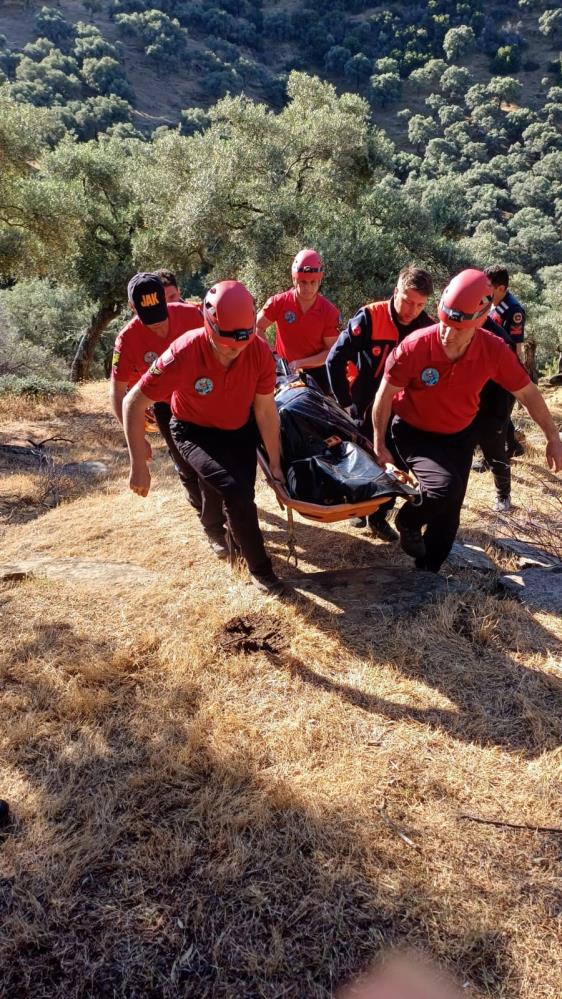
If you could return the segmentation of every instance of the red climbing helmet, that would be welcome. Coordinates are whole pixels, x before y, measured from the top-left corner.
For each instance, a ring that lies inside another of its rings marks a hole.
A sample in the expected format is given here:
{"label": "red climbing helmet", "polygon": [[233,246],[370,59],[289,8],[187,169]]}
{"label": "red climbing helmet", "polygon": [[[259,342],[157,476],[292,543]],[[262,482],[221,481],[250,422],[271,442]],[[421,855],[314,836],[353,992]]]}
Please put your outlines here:
{"label": "red climbing helmet", "polygon": [[298,277],[299,280],[310,281],[322,280],[324,276],[324,270],[322,260],[319,254],[314,249],[306,248],[298,252],[292,263],[291,270],[293,278]]}
{"label": "red climbing helmet", "polygon": [[233,348],[246,344],[255,336],[256,312],[254,299],[246,287],[238,281],[228,280],[213,285],[206,293],[203,304],[204,325],[207,332],[217,343]]}
{"label": "red climbing helmet", "polygon": [[484,272],[474,269],[467,269],[455,276],[443,292],[438,308],[438,316],[446,325],[452,325],[457,328],[469,328],[485,317],[492,306],[493,294],[493,287],[488,277]]}

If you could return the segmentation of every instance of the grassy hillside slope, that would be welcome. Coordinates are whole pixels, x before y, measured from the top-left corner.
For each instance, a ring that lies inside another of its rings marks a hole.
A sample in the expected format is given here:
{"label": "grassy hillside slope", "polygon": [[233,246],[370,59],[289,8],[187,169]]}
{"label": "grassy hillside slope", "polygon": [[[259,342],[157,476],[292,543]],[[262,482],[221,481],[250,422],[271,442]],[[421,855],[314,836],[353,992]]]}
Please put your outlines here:
{"label": "grassy hillside slope", "polygon": [[[111,476],[86,488],[61,479],[62,505],[49,510],[41,475],[13,467],[3,470],[0,502],[4,564],[33,559],[59,565],[59,578],[22,574],[0,584],[3,624],[0,672],[2,796],[11,802],[15,823],[0,835],[1,958],[5,996],[63,996],[326,997],[389,944],[415,945],[453,969],[469,996],[499,999],[557,999],[562,971],[558,942],[560,836],[468,822],[464,814],[538,826],[560,826],[561,623],[546,613],[531,614],[513,600],[498,601],[476,571],[452,572],[472,589],[463,596],[453,593],[408,618],[390,618],[364,586],[330,590],[300,585],[302,571],[366,565],[385,546],[343,524],[329,528],[297,522],[300,570],[287,569],[284,517],[264,483],[257,489],[260,518],[278,570],[301,586],[293,600],[281,605],[256,594],[244,575],[212,560],[163,448],[157,444],[153,491],[145,502],[128,492],[122,435],[107,412],[106,384],[84,386],[76,403],[0,405],[0,443],[66,437],[49,445],[57,463],[82,458],[105,459]],[[514,499],[518,509],[546,509],[555,478],[544,470],[538,440],[531,434],[531,452],[515,466]],[[501,525],[489,512],[493,484],[486,475],[471,480],[463,534],[490,547]],[[407,564],[403,556],[387,548],[388,564]],[[136,567],[137,581],[126,580],[122,566]]]}
{"label": "grassy hillside slope", "polygon": [[[109,43],[122,43],[124,51],[123,67],[134,92],[132,120],[138,129],[152,129],[161,124],[178,124],[183,109],[209,106],[228,89],[227,83],[212,93],[208,79],[209,67],[204,58],[218,40],[201,29],[189,27],[186,57],[171,73],[164,60],[160,70],[146,57],[142,44],[123,33],[108,12],[108,3],[104,0],[92,15],[90,5],[72,0],[62,0],[55,8],[73,25],[78,21],[95,24]],[[368,95],[368,79],[356,84],[345,76],[343,63],[327,72],[323,61],[309,52],[303,56],[295,41],[287,41],[281,33],[258,47],[239,44],[240,55],[248,64],[248,73],[243,89],[249,96],[268,101],[272,99],[264,89],[262,75],[288,72],[294,67],[334,82],[340,91],[355,90]],[[513,74],[523,85],[522,103],[532,109],[542,107],[548,87],[541,84],[558,52],[538,30],[539,10],[515,10],[509,5],[496,4],[489,12],[498,25],[504,24],[509,31],[517,26],[528,46],[525,50],[524,62],[537,64],[535,69],[521,69]],[[7,0],[0,5],[0,32],[6,36],[8,47],[18,51],[39,35],[34,18],[43,5],[39,2],[17,3]],[[395,118],[401,108],[408,107],[415,113],[428,113],[418,87],[404,79],[402,97],[387,107],[373,104],[374,121],[385,129],[400,146],[407,146],[405,125]],[[487,83],[492,75],[489,56],[478,52],[454,60],[454,64],[465,66],[474,74],[477,82]],[[349,14],[346,22],[350,30],[366,23],[381,10],[394,9],[391,3],[368,8],[358,14]],[[262,3],[263,14],[291,14],[296,9],[292,3],[269,2]],[[370,59],[372,54],[366,44],[366,54]],[[282,100],[282,89],[275,102]],[[553,76],[548,85],[557,82]],[[440,49],[437,56],[444,58]]]}

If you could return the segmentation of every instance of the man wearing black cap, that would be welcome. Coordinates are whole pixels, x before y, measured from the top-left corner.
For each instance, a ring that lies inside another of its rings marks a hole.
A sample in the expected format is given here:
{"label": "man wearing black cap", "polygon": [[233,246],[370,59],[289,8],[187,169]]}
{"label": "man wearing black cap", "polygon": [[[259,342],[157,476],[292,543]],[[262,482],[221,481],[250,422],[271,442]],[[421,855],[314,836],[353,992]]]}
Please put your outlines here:
{"label": "man wearing black cap", "polygon": [[[117,335],[113,356],[110,395],[113,411],[123,426],[123,400],[128,390],[137,382],[164,351],[182,334],[200,328],[203,320],[199,308],[188,303],[167,303],[164,283],[156,273],[140,272],[131,279],[127,288],[129,305],[136,315]],[[221,503],[212,501],[213,497],[202,497],[197,478],[178,457],[176,446],[170,433],[171,408],[168,400],[155,403],[152,409],[158,427],[165,440],[190,504],[197,510],[211,545],[218,555],[227,558],[228,552],[224,544],[224,516]],[[145,455],[149,461],[152,454],[149,442],[145,439]]]}

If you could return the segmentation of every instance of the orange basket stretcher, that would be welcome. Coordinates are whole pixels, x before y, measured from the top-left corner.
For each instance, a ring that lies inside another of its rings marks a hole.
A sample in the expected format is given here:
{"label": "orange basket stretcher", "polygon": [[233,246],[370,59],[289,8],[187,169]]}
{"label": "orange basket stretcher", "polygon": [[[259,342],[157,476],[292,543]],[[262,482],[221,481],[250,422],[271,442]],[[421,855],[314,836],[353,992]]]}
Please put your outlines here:
{"label": "orange basket stretcher", "polygon": [[[281,508],[290,511],[297,511],[302,517],[321,523],[333,523],[355,517],[365,517],[373,513],[382,505],[388,502],[393,493],[384,494],[368,500],[359,502],[328,505],[311,503],[291,497],[285,488],[284,484],[273,478],[266,458],[262,451],[258,448],[258,462],[263,472],[267,482],[274,492]],[[389,477],[394,477],[402,486],[401,494],[404,498],[416,503],[421,502],[421,495],[413,477],[398,469],[388,466],[386,470],[381,470],[381,474],[385,473]]]}
{"label": "orange basket stretcher", "polygon": [[[391,498],[397,496],[416,504],[421,503],[421,495],[419,487],[413,476],[393,466],[387,466],[385,470],[379,466],[380,476],[385,478],[388,488],[384,489],[376,496],[365,500],[350,502],[321,504],[294,498],[288,491],[285,484],[272,476],[266,452],[262,445],[257,448],[258,461],[268,484],[275,494],[280,508],[287,512],[288,550],[288,561],[293,561],[296,568],[298,562],[295,541],[293,512],[297,512],[304,518],[319,523],[332,523],[357,517],[366,517],[373,513]],[[275,396],[284,391],[310,387],[299,375],[290,377],[284,361],[277,359],[279,379]],[[338,436],[330,436],[323,443],[329,447],[343,443]],[[364,438],[361,447],[373,456],[372,445]],[[328,404],[333,407],[333,400]],[[324,400],[327,406],[329,400]],[[330,413],[326,414],[328,421]],[[394,482],[397,488],[392,488]]]}

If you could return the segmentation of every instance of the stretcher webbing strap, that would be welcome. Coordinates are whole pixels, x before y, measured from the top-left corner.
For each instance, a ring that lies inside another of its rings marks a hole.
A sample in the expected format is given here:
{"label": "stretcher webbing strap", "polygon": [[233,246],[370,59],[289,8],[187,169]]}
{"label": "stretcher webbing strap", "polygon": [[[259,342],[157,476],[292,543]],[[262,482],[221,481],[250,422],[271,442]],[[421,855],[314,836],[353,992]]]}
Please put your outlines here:
{"label": "stretcher webbing strap", "polygon": [[287,561],[288,564],[293,564],[295,569],[298,568],[298,555],[296,545],[296,539],[294,527],[293,509],[287,506],[287,550],[288,548]]}

